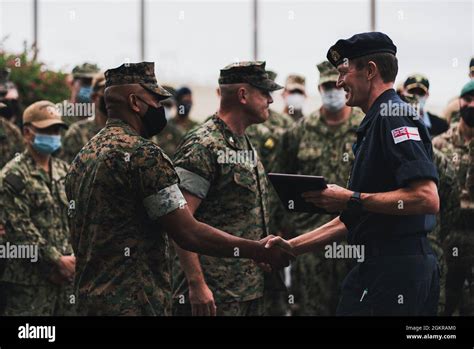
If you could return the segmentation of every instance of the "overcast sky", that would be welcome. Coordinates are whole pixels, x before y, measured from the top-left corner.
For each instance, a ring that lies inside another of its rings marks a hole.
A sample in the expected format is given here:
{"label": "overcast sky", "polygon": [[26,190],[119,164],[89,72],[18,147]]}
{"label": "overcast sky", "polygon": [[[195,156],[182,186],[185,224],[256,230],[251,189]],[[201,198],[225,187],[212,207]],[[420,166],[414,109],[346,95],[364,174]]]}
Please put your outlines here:
{"label": "overcast sky", "polygon": [[[253,59],[252,28],[252,1],[168,1],[147,1],[146,24],[146,60],[157,62],[156,71],[159,81],[216,86],[219,69],[232,61]],[[387,33],[398,47],[399,69],[398,79],[402,81],[409,73],[420,72],[428,75],[432,88],[428,106],[444,106],[450,98],[457,94],[467,79],[469,59],[474,53],[474,0],[452,1],[400,1],[378,0],[377,5],[377,30]],[[318,75],[315,65],[324,59],[328,49],[336,40],[369,30],[369,0],[319,1],[270,1],[260,1],[259,59],[267,60],[267,66],[279,74],[277,81],[283,83],[288,73],[300,73],[307,77],[308,92],[315,95]],[[40,58],[52,67],[70,71],[73,66],[84,61],[96,62],[104,69],[115,67],[127,60],[133,62],[139,61],[139,0],[74,1],[70,0],[40,0],[39,36]],[[33,35],[32,12],[32,0],[0,0],[0,37],[8,36],[3,47],[11,52],[21,50],[24,39],[31,43]]]}

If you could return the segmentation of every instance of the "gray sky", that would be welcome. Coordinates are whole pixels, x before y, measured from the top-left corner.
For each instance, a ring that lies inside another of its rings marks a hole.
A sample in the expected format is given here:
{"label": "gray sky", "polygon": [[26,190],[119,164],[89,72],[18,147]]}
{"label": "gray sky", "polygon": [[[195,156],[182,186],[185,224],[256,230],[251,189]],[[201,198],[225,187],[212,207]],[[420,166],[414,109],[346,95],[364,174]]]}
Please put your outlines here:
{"label": "gray sky", "polygon": [[[220,68],[233,61],[252,59],[252,0],[232,1],[172,1],[150,0],[147,4],[147,49],[146,60],[157,62],[156,72],[160,82],[182,84],[215,86]],[[467,79],[469,59],[474,53],[474,0],[452,1],[400,1],[378,0],[377,5],[377,30],[387,33],[398,47],[399,69],[398,79],[402,82],[409,73],[418,72],[426,74],[431,82],[431,96],[427,106],[438,110],[444,107],[448,100],[457,94]],[[84,61],[96,62],[104,69],[115,67],[127,60],[134,62],[139,61],[139,0],[74,1],[70,0],[40,0],[39,40],[40,58],[52,67],[70,71],[73,66]],[[369,0],[319,1],[266,1],[260,0],[260,59],[267,61],[267,67],[279,73],[277,81],[283,83],[288,73],[299,73],[306,76],[308,93],[315,95],[318,75],[315,65],[324,59],[328,49],[338,38],[347,38],[355,33],[369,30]],[[8,36],[3,47],[11,51],[20,51],[24,40],[32,42],[32,0],[0,0],[0,37]]]}

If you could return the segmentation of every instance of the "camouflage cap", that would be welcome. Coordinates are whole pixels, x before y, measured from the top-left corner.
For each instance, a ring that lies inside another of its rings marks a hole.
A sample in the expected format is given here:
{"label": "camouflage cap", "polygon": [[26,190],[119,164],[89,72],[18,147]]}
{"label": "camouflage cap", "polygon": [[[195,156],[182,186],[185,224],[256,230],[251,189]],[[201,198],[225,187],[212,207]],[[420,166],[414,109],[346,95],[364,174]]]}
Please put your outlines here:
{"label": "camouflage cap", "polygon": [[219,85],[247,83],[259,89],[267,91],[274,91],[284,88],[269,78],[268,72],[265,69],[265,62],[259,61],[246,61],[242,62],[233,63],[220,70],[220,76],[218,81]]}
{"label": "camouflage cap", "polygon": [[59,125],[67,129],[67,124],[62,121],[61,116],[58,109],[55,104],[49,101],[43,100],[34,103],[27,107],[23,114],[23,124],[32,124],[34,127],[42,129],[55,125]]}
{"label": "camouflage cap", "polygon": [[327,82],[336,82],[338,81],[339,73],[332,64],[328,61],[324,61],[316,65],[320,75],[319,81],[319,85],[323,84]]}
{"label": "camouflage cap", "polygon": [[270,79],[274,81],[276,80],[277,74],[277,73],[272,70],[266,70],[267,73],[269,78]]}
{"label": "camouflage cap", "polygon": [[174,87],[167,85],[162,85],[163,88],[167,91],[174,97],[176,94],[176,89]]}
{"label": "camouflage cap", "polygon": [[102,72],[100,72],[95,75],[94,76],[92,82],[92,88],[94,92],[98,91],[100,89],[105,87],[105,74]]}
{"label": "camouflage cap", "polygon": [[93,78],[95,74],[96,74],[100,71],[99,67],[95,64],[89,63],[86,62],[73,68],[72,73],[74,79],[79,78]]}
{"label": "camouflage cap", "polygon": [[157,83],[154,71],[154,62],[142,62],[138,63],[131,63],[123,64],[116,68],[107,70],[105,73],[106,83],[106,88],[108,87],[127,84],[138,84],[161,99],[165,99],[172,96],[168,91]]}
{"label": "camouflage cap", "polygon": [[428,92],[429,88],[429,81],[426,76],[425,76],[421,74],[412,74],[405,80],[404,85],[405,90],[409,91],[410,90],[414,88],[421,88],[425,93]]}
{"label": "camouflage cap", "polygon": [[287,77],[285,85],[285,89],[289,91],[295,90],[299,90],[303,92],[305,92],[306,88],[305,87],[305,77],[296,74],[292,74]]}

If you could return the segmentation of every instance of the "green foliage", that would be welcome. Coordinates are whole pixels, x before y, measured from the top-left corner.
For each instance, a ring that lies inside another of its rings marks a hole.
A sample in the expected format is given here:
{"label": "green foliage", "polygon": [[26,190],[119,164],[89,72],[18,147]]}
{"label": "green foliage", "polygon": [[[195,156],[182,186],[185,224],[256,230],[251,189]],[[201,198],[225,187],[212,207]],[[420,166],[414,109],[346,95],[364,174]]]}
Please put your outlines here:
{"label": "green foliage", "polygon": [[47,68],[45,64],[36,60],[34,48],[26,48],[22,53],[17,54],[6,52],[0,49],[0,68],[9,67],[11,70],[10,80],[14,82],[17,86],[21,101],[25,107],[36,101],[43,100],[48,100],[54,103],[58,103],[68,99],[70,94],[70,90],[66,80],[67,74],[60,71],[54,71]]}

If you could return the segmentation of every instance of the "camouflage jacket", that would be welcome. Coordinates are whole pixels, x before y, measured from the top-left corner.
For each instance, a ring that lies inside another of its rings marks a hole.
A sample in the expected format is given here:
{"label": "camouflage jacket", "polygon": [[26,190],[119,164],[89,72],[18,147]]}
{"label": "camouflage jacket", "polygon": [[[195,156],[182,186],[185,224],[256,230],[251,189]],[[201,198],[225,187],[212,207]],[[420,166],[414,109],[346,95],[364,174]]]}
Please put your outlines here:
{"label": "camouflage jacket", "polygon": [[474,141],[471,140],[469,150],[469,161],[466,182],[466,186],[470,196],[470,200],[474,202]]}
{"label": "camouflage jacket", "polygon": [[[346,187],[354,159],[352,147],[357,138],[356,131],[364,116],[361,110],[354,107],[347,122],[335,127],[328,126],[319,110],[314,112],[309,116],[300,120],[287,132],[283,136],[278,154],[278,172],[308,175],[321,175],[325,177],[327,182]],[[290,213],[289,216],[292,222],[292,227],[295,234],[300,234],[324,224],[333,217],[329,215],[323,215],[303,213]]]}
{"label": "camouflage jacket", "polygon": [[179,144],[187,132],[198,126],[198,123],[190,119],[188,119],[183,123],[178,124],[174,117],[168,121],[168,122],[164,130],[158,135],[154,136],[152,140],[159,145],[168,156],[173,157]]}
{"label": "camouflage jacket", "polygon": [[63,255],[71,254],[72,250],[69,240],[69,232],[67,212],[67,200],[64,187],[64,182],[68,165],[61,160],[51,157],[50,174],[46,173],[42,168],[38,167],[29,153],[25,151],[17,158],[12,159],[3,169],[0,173],[0,223],[5,226],[6,234],[0,241],[14,245],[38,245],[38,261],[32,263],[30,259],[7,259],[1,281],[26,285],[44,285],[49,282],[48,278],[59,258]]}
{"label": "camouflage jacket", "polygon": [[460,199],[460,186],[453,165],[443,153],[436,148],[433,148],[433,159],[436,165],[439,176],[438,190],[440,199],[440,211],[437,217],[437,223],[435,228],[429,236],[436,244],[440,246],[456,224],[460,216]]}
{"label": "camouflage jacket", "polygon": [[[181,182],[180,187],[203,200],[195,213],[195,217],[201,221],[235,236],[253,240],[259,240],[268,234],[268,184],[264,169],[247,137],[234,134],[222,120],[215,115],[211,119],[187,135],[178,149],[174,160]],[[252,260],[235,258],[218,258],[206,256],[199,256],[205,279],[212,292],[217,303],[253,300],[262,296],[264,288],[264,275]],[[186,292],[187,284],[184,274],[180,270],[176,276],[174,295],[178,296]],[[232,161],[231,157],[226,158],[226,154],[236,154],[237,150],[245,152],[239,154],[253,154],[255,162],[247,161]]]}
{"label": "camouflage jacket", "polygon": [[259,154],[259,156],[264,166],[267,173],[272,172],[275,162],[276,153],[281,138],[284,132],[288,130],[294,122],[288,115],[280,114],[270,109],[269,112],[269,118],[265,123],[251,125],[246,132]]}
{"label": "camouflage jacket", "polygon": [[100,127],[97,124],[93,119],[85,119],[72,123],[71,125],[62,139],[62,147],[58,157],[69,163],[71,163],[74,158],[79,152],[84,145],[96,134],[100,131]]}
{"label": "camouflage jacket", "polygon": [[20,153],[24,150],[23,139],[20,130],[12,123],[0,116],[0,169],[10,160],[18,153]]}
{"label": "camouflage jacket", "polygon": [[173,211],[182,205],[184,199],[177,185],[179,180],[170,160],[156,144],[140,136],[127,123],[115,118],[109,118],[104,128],[85,145],[73,161],[66,179],[66,190],[70,205],[72,246],[76,255],[76,286],[79,292],[79,308],[84,307],[87,314],[108,315],[169,315],[171,308],[171,293],[167,237],[156,219]]}
{"label": "camouflage jacket", "polygon": [[467,192],[466,181],[469,163],[469,146],[462,137],[459,131],[459,123],[453,123],[449,130],[433,139],[433,146],[437,148],[446,156],[448,161],[452,163],[462,191],[460,196],[467,198]]}

